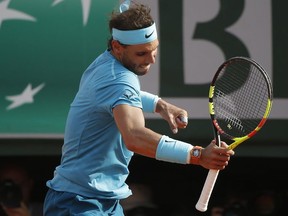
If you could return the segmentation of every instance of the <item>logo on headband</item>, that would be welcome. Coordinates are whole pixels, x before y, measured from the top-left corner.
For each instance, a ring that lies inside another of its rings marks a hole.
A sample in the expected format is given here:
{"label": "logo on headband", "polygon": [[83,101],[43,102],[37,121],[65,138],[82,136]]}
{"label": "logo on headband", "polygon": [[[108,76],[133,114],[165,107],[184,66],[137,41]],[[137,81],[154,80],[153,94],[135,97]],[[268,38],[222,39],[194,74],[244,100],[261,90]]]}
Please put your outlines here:
{"label": "logo on headband", "polygon": [[147,38],[151,37],[155,30],[154,30],[149,34],[145,34],[145,38],[147,39]]}
{"label": "logo on headband", "polygon": [[145,28],[133,30],[121,30],[114,28],[112,28],[112,36],[114,40],[118,40],[121,43],[126,45],[130,45],[143,44],[151,42],[157,39],[157,35],[156,24],[154,23],[150,26]]}

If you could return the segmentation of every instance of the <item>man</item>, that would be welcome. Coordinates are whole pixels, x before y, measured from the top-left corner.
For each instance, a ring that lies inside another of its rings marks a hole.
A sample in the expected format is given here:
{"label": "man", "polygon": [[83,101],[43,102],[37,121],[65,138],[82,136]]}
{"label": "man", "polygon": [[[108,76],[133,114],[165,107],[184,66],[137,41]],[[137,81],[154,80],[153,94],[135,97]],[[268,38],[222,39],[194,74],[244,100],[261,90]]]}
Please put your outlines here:
{"label": "man", "polygon": [[190,144],[164,136],[145,127],[145,122],[143,112],[155,112],[168,122],[172,131],[177,134],[178,128],[185,128],[187,124],[187,112],[161,99],[157,96],[140,90],[140,85],[138,77],[147,74],[150,68],[151,64],[155,63],[159,42],[157,38],[156,24],[150,14],[150,9],[144,5],[134,4],[119,13],[113,13],[109,23],[112,37],[108,44],[108,49],[96,59],[87,69],[82,76],[78,92],[73,101],[67,118],[61,164],[56,168],[54,178],[46,183],[50,189],[46,195],[44,215],[48,216],[79,215],[123,215],[123,210],[118,201],[131,195],[131,191],[125,182],[129,173],[128,165],[134,153],[164,161],[185,164],[198,164],[208,169],[224,169],[234,151],[228,150],[223,142],[223,147],[217,147],[214,141],[205,148],[194,147]]}

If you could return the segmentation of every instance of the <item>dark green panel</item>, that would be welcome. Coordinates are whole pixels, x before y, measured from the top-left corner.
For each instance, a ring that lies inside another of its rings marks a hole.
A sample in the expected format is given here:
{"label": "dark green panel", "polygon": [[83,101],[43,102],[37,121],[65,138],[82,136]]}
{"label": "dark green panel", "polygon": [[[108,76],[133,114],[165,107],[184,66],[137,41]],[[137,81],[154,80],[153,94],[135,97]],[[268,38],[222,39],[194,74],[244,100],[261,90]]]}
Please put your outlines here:
{"label": "dark green panel", "polygon": [[288,2],[284,0],[278,1],[272,1],[272,5],[273,27],[272,31],[273,33],[273,65],[274,91],[274,95],[278,98],[288,98],[287,82],[288,80],[287,66],[288,54],[288,29],[287,25],[288,15],[286,8],[288,7]]}
{"label": "dark green panel", "polygon": [[[175,135],[171,132],[169,127],[166,121],[160,119],[158,120],[147,120],[146,126],[160,133],[165,134],[172,137],[187,140],[207,140],[213,139],[213,133],[211,124],[211,120],[195,119],[190,119],[187,128],[179,130],[179,133]],[[267,142],[271,142],[271,146],[275,142],[282,142],[287,140],[286,131],[288,127],[283,127],[276,131],[275,128],[279,128],[279,125],[283,125],[288,121],[284,120],[271,120],[269,119],[263,127],[251,140],[256,142],[260,142],[264,141]]]}

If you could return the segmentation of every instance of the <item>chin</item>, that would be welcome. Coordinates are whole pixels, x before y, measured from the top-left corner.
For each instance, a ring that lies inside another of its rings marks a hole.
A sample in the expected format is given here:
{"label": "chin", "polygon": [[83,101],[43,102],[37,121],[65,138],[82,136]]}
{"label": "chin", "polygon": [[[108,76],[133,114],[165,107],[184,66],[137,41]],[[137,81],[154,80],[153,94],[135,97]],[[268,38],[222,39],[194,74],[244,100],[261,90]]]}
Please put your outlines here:
{"label": "chin", "polygon": [[144,70],[140,71],[136,71],[138,72],[136,73],[138,76],[142,76],[147,74],[149,70]]}
{"label": "chin", "polygon": [[147,74],[147,72],[141,72],[139,73],[138,71],[137,75],[139,76],[143,76]]}
{"label": "chin", "polygon": [[148,73],[149,69],[150,68],[137,67],[139,68],[134,68],[134,70],[133,70],[136,75],[141,76],[142,76]]}

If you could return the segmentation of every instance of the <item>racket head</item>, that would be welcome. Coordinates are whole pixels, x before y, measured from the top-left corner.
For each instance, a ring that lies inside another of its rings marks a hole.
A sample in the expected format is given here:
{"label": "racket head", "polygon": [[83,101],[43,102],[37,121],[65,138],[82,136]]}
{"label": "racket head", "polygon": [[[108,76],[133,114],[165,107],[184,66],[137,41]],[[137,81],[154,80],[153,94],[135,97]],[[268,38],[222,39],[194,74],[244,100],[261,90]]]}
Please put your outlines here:
{"label": "racket head", "polygon": [[[215,137],[218,137],[218,143],[220,143],[220,135],[226,138],[235,141],[228,146],[231,149],[235,148],[239,144],[255,135],[262,127],[265,123],[271,110],[273,93],[272,90],[272,84],[270,79],[263,67],[253,60],[245,57],[234,57],[224,62],[217,70],[211,82],[209,93],[209,110],[213,126]],[[209,170],[207,177],[198,201],[196,205],[196,209],[203,212],[207,210],[208,203],[218,175],[219,170]]]}
{"label": "racket head", "polygon": [[[210,85],[209,96],[209,110],[211,119],[215,128],[222,137],[231,140],[245,140],[250,138],[256,134],[262,127],[265,123],[270,113],[272,107],[273,93],[272,83],[266,71],[262,66],[252,59],[245,57],[233,57],[224,62],[218,69],[215,74]],[[235,144],[232,148],[236,148]]]}

